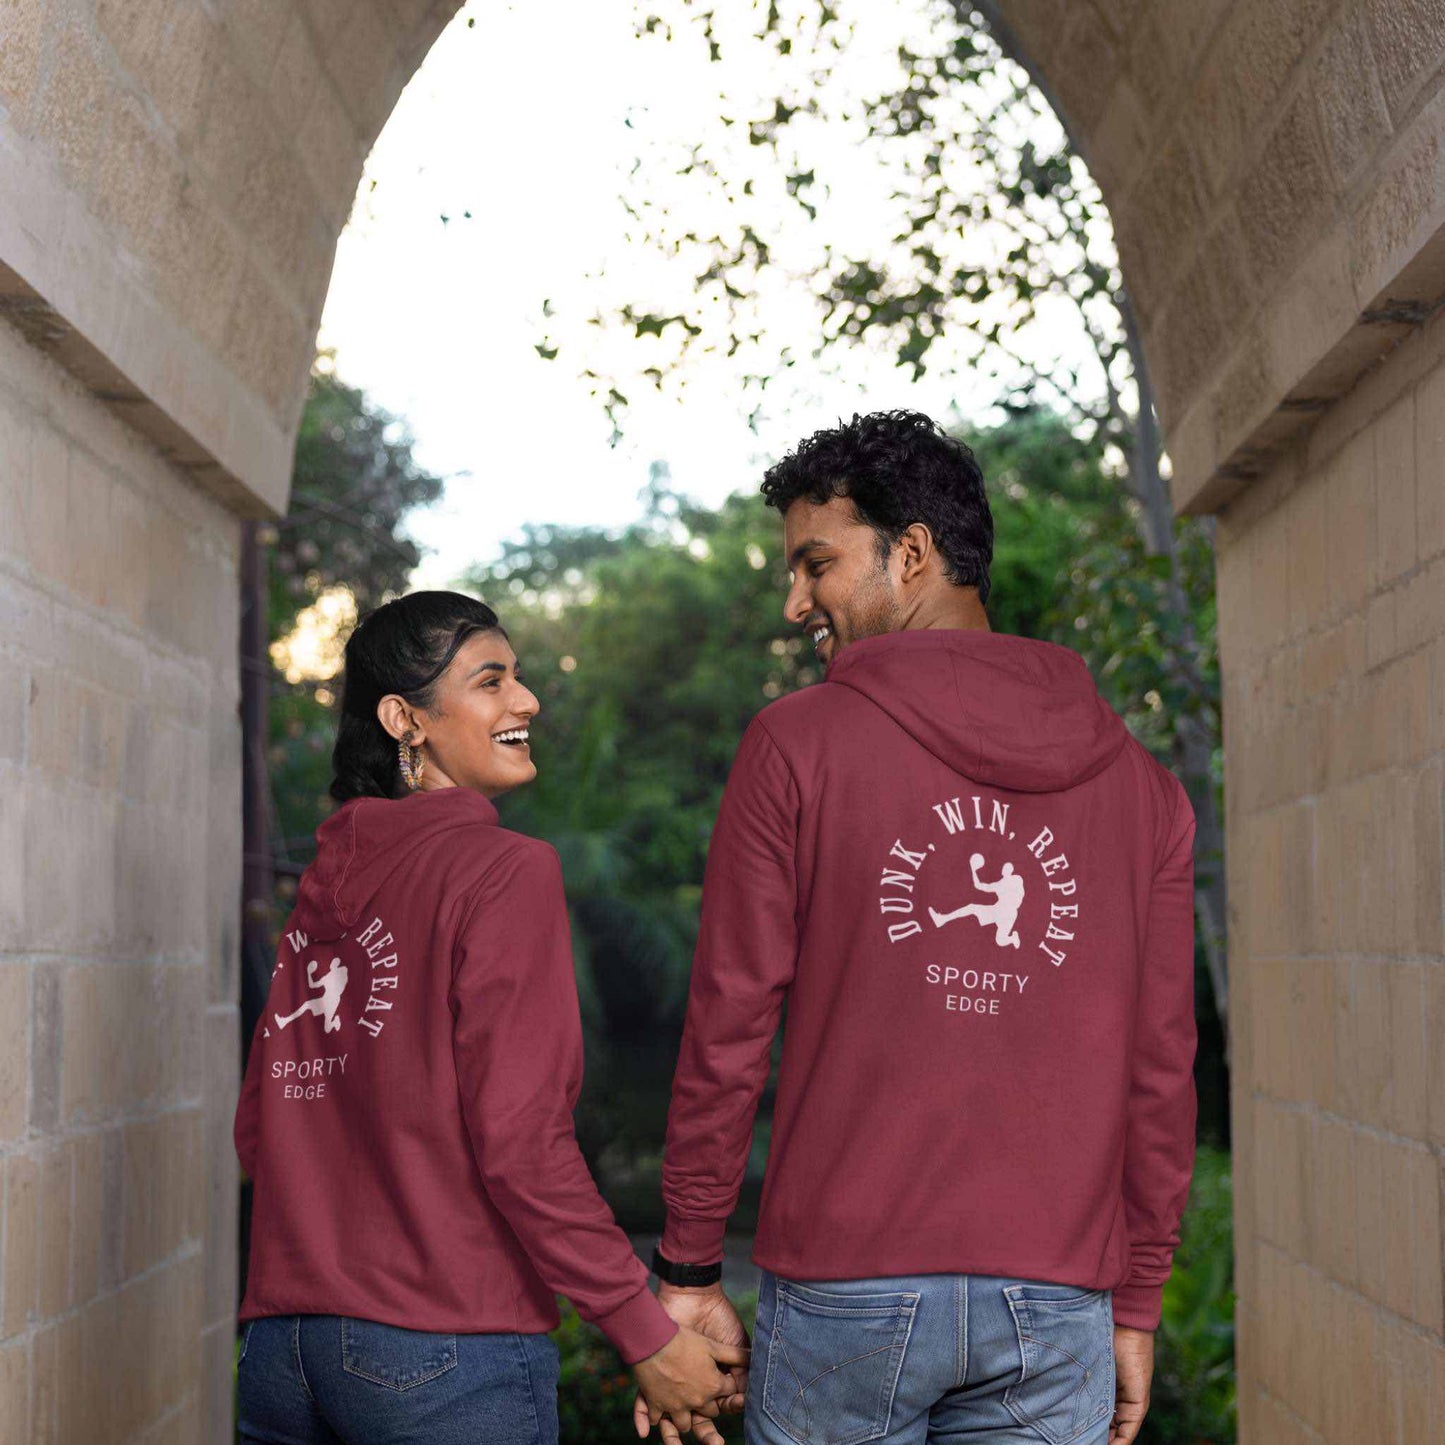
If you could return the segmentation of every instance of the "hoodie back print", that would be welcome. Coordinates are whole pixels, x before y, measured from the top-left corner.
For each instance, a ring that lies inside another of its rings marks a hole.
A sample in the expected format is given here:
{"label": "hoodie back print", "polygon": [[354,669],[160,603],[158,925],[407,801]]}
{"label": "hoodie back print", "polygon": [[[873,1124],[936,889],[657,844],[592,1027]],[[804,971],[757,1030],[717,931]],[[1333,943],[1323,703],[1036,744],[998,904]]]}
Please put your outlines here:
{"label": "hoodie back print", "polygon": [[773,1037],[786,999],[783,1053],[754,1260],[786,1278],[818,1280],[941,1272],[1007,1275],[1113,1290],[1117,1322],[1154,1328],[1194,1162],[1193,813],[1182,786],[1125,729],[1076,653],[1058,645],[984,630],[915,630],[862,639],[838,653],[825,682],[771,704],[751,724],[738,751],[710,847],[686,1031],[675,1086],[663,1172],[669,1222],[662,1252],[681,1260],[715,1259],[740,1183]]}
{"label": "hoodie back print", "polygon": [[255,1031],[235,1124],[236,1151],[254,1186],[249,1274],[240,1317],[333,1313],[429,1331],[538,1333],[556,1327],[558,1292],[610,1335],[629,1364],[654,1352],[676,1331],[647,1288],[647,1275],[596,1189],[574,1141],[572,1116],[582,1079],[582,1038],[561,873],[552,847],[501,828],[493,804],[470,789],[450,788],[396,799],[360,798],[343,805],[318,831],[318,856],[303,878],[282,938],[267,1003]]}

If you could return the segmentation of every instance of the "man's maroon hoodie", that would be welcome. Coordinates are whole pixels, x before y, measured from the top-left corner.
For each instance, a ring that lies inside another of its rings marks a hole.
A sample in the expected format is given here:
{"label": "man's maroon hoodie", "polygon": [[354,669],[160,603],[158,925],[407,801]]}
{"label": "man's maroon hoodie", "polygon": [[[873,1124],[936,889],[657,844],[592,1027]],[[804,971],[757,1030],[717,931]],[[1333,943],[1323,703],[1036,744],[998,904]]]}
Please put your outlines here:
{"label": "man's maroon hoodie", "polygon": [[647,1288],[647,1274],[596,1189],[574,1140],[572,1115],[582,1076],[582,1041],[565,900],[557,855],[549,845],[500,828],[493,804],[470,789],[450,788],[397,799],[364,798],[348,802],[320,827],[318,857],[304,875],[255,1035],[235,1122],[236,1150],[254,1186],[249,1277],[240,1317],[312,1313],[347,1315],[421,1330],[453,1332],[544,1332],[557,1325],[556,1292],[607,1333],[630,1364],[660,1349],[677,1330]]}
{"label": "man's maroon hoodie", "polygon": [[1098,693],[1082,658],[1065,647],[985,630],[914,630],[863,639],[839,651],[825,681],[765,707],[743,735],[710,845],[684,1041],[674,1086],[664,1165],[667,1258],[715,1261],[748,1158],[754,1116],[785,999],[784,1043],[754,1261],[784,1277],[817,1280],[947,1272],[1016,1276],[1112,1290],[1116,1323],[1155,1328],[1192,1170],[1196,1121],[1192,809],[1180,783],[1138,743]]}

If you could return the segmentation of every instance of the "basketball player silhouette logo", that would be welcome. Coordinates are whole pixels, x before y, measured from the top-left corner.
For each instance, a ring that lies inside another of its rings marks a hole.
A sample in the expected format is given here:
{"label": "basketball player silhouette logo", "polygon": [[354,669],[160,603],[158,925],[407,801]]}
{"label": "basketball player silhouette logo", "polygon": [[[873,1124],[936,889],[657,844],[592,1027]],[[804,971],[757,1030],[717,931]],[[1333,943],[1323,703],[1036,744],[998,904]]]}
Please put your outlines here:
{"label": "basketball player silhouette logo", "polygon": [[306,1000],[292,1013],[284,1017],[278,1014],[273,1016],[278,1027],[283,1029],[303,1014],[310,1013],[323,1019],[324,1032],[340,1031],[341,1023],[338,1013],[340,1001],[348,981],[348,970],[338,957],[334,957],[326,974],[317,978],[318,961],[308,961],[307,980],[309,987],[322,990],[320,995]]}
{"label": "basketball player silhouette logo", "polygon": [[996,901],[991,904],[973,902],[947,913],[941,913],[930,906],[929,913],[937,929],[965,917],[973,917],[984,927],[994,926],[996,946],[1020,948],[1021,944],[1015,925],[1025,892],[1024,879],[1016,874],[1011,863],[1003,863],[1000,878],[990,883],[980,878],[979,871],[986,861],[981,853],[973,853],[969,860],[974,886],[981,891],[993,894]]}

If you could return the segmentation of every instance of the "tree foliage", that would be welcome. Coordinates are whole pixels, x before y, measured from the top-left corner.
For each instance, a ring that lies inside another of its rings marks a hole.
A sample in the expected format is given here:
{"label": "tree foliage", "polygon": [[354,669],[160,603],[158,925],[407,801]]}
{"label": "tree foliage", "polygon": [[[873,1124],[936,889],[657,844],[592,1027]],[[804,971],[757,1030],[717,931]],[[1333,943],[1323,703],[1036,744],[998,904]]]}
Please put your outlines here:
{"label": "tree foliage", "polygon": [[[886,8],[849,0],[761,0],[725,7],[708,0],[637,0],[637,32],[643,44],[702,44],[720,77],[722,130],[698,141],[655,136],[642,146],[623,198],[638,240],[669,261],[666,294],[640,296],[608,290],[596,323],[630,332],[643,377],[657,386],[683,386],[699,355],[732,366],[742,396],[761,393],[800,362],[776,321],[787,298],[808,297],[813,317],[808,362],[827,369],[859,346],[881,348],[915,379],[934,366],[957,376],[976,416],[990,403],[1016,415],[1047,409],[1103,461],[1120,497],[1116,521],[1080,536],[1080,551],[1058,576],[1058,611],[1085,618],[1091,594],[1110,604],[1072,640],[1095,664],[1134,689],[1124,710],[1170,745],[1166,760],[1184,780],[1197,814],[1197,892],[1212,998],[1226,1019],[1222,781],[1217,674],[1210,611],[1200,632],[1195,589],[1212,568],[1211,519],[1173,518],[1147,367],[1102,195],[1058,116],[1028,71],[1005,51],[991,25],[992,0],[919,0]],[[876,50],[878,15],[897,27],[891,65],[860,78],[855,55],[865,34]],[[616,426],[637,377],[601,377],[587,364]]]}
{"label": "tree foliage", "polygon": [[[326,356],[312,375],[297,442],[289,512],[261,534],[267,552],[269,638],[274,646],[295,635],[301,615],[309,609],[305,633],[324,642],[334,625],[401,593],[422,554],[405,532],[406,514],[439,498],[444,483],[415,462],[410,434],[398,420],[336,376]],[[288,677],[280,665],[273,666],[268,727],[273,851],[281,868],[280,901],[287,902],[298,869],[313,856],[313,832],[329,811],[330,755],[335,733],[333,674],[341,662],[335,647]],[[342,603],[329,623],[324,608],[334,600]]]}

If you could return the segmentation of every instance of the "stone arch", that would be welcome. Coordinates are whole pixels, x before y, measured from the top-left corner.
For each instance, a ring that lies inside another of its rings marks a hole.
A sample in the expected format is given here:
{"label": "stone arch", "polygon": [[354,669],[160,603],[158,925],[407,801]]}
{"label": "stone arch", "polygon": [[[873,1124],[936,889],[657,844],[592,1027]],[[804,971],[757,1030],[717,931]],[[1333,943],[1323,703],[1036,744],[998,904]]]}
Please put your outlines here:
{"label": "stone arch", "polygon": [[[16,1437],[122,1439],[168,1422],[184,1437],[226,1438],[234,1292],[235,902],[240,869],[235,596],[241,520],[285,507],[291,445],[337,238],[371,143],[456,0],[0,0],[0,650],[0,847],[20,866],[0,871],[0,1126],[5,1222],[0,1348],[25,1350],[22,1392],[0,1397]],[[1445,15],[1432,0],[983,0],[1002,37],[1048,90],[1106,192],[1164,417],[1178,509],[1216,513],[1229,815],[1242,1440],[1424,1438],[1442,1406],[1441,1155],[1445,1140],[1445,945],[1440,892],[1445,689],[1445,332],[1441,332]]]}
{"label": "stone arch", "polygon": [[1370,1432],[1410,1439],[1443,1411],[1441,1199],[1445,1118],[1445,919],[1442,915],[1442,749],[1445,745],[1445,413],[1445,189],[1441,158],[1445,11],[1428,4],[1343,0],[983,1],[1006,43],[1046,87],[1105,191],[1173,459],[1176,509],[1216,514],[1219,645],[1224,678],[1240,1441],[1348,1440]]}

